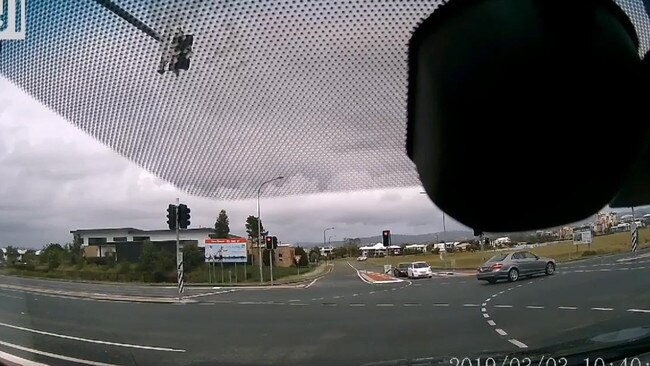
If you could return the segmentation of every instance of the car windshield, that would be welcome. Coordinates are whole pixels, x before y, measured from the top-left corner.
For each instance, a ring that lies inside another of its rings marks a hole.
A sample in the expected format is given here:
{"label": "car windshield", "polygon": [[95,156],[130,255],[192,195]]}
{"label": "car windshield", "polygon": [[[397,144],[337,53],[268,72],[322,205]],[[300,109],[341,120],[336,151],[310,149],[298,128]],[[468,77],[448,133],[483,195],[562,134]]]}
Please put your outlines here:
{"label": "car windshield", "polygon": [[650,0],[0,0],[0,365],[191,366],[333,365],[560,366],[650,366],[650,183],[633,179],[650,176],[644,156],[650,147],[648,83],[650,75]]}

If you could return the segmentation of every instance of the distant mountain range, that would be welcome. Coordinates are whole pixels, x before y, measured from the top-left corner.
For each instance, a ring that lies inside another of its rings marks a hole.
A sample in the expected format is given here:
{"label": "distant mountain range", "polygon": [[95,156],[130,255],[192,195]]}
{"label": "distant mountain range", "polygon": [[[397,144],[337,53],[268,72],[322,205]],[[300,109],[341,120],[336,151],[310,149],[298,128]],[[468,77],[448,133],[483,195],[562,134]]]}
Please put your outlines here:
{"label": "distant mountain range", "polygon": [[[412,235],[394,234],[391,235],[391,243],[395,245],[429,243],[440,241],[460,241],[474,238],[472,231],[456,230],[458,231],[451,231],[435,233],[421,234]],[[381,234],[376,236],[359,238],[362,245],[373,244],[382,242],[382,238]],[[298,242],[297,245],[308,248],[317,246],[319,247],[323,246],[323,242]],[[331,241],[330,244],[335,247],[343,245],[344,241]]]}

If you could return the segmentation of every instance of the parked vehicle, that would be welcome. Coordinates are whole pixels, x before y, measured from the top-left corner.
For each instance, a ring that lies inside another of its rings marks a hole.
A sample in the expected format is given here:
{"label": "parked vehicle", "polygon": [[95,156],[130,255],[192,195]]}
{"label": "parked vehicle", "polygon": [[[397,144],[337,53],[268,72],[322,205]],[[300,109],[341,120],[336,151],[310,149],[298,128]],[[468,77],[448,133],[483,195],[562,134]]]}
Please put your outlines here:
{"label": "parked vehicle", "polygon": [[412,262],[407,269],[407,275],[409,279],[424,277],[432,278],[433,274],[431,267],[425,262]]}
{"label": "parked vehicle", "polygon": [[359,256],[357,259],[357,261],[366,261],[368,259],[367,256],[361,255],[363,256]]}
{"label": "parked vehicle", "polygon": [[412,263],[406,262],[402,262],[397,265],[393,270],[393,275],[396,277],[407,277],[408,275],[408,269],[411,264]]}
{"label": "parked vehicle", "polygon": [[500,279],[506,279],[511,282],[517,281],[521,276],[531,276],[537,274],[541,274],[552,275],[556,269],[556,264],[555,260],[550,258],[540,257],[528,251],[511,252],[501,253],[494,256],[477,269],[477,279],[487,281],[490,283],[495,283]]}

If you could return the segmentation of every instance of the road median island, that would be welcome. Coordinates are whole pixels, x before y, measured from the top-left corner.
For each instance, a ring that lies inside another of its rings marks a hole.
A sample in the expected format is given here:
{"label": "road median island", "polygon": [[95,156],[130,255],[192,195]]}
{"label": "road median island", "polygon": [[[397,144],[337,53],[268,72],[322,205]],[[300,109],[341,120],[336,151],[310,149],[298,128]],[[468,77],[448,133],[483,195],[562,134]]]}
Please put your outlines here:
{"label": "road median island", "polygon": [[[4,284],[0,284],[0,289],[3,289],[12,291],[25,292],[50,296],[64,297],[82,299],[100,300],[105,301],[133,302],[150,303],[159,303],[163,304],[178,303],[179,299],[177,297],[167,296],[152,296],[148,297],[142,296],[135,296],[114,294],[96,293],[61,290],[56,290],[32,287],[30,286],[21,286]],[[179,302],[187,303],[196,302],[193,300],[186,299]]]}

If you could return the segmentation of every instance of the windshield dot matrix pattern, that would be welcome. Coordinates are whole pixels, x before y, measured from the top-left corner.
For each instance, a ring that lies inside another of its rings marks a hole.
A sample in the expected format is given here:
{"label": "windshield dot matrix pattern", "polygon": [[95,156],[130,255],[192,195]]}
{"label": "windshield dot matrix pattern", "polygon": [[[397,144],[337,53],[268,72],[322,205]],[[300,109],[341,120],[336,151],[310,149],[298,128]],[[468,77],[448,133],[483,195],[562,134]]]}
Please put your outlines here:
{"label": "windshield dot matrix pattern", "polygon": [[[265,190],[265,195],[286,195],[420,185],[417,172],[405,152],[408,41],[415,27],[438,7],[442,1],[420,0],[370,0],[304,1],[300,0],[230,1],[113,0],[112,2],[162,36],[179,29],[194,36],[193,55],[188,72],[157,74],[164,46],[144,32],[94,1],[35,1],[27,1],[27,40],[3,42],[0,53],[0,73],[82,130],[144,168],[191,194],[222,199],[242,199],[255,197],[260,183],[278,176],[286,177]],[[625,11],[634,12],[636,26],[648,24],[641,1],[620,0]]]}

